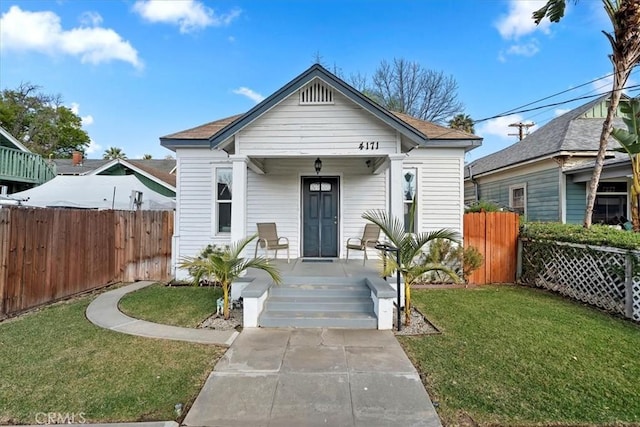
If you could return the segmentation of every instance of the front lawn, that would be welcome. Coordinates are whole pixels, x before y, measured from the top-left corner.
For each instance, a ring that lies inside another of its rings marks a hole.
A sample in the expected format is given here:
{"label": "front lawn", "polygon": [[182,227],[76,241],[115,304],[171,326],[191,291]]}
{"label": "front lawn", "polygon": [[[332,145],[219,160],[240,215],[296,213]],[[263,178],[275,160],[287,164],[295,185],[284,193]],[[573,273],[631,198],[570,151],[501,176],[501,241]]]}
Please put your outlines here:
{"label": "front lawn", "polygon": [[44,420],[42,413],[54,413],[75,415],[75,421],[104,422],[176,419],[174,404],[181,403],[186,407],[192,403],[209,373],[225,349],[209,345],[135,337],[102,329],[90,323],[84,315],[91,298],[86,297],[70,302],[60,303],[27,315],[0,323],[0,424],[15,423],[37,424]]}
{"label": "front lawn", "polygon": [[124,313],[132,317],[157,323],[186,327],[195,327],[211,315],[216,312],[216,299],[222,296],[222,290],[217,287],[167,286],[158,283],[126,295],[120,300],[119,307]]}
{"label": "front lawn", "polygon": [[640,326],[539,290],[512,286],[489,286],[472,289],[417,290],[412,293],[412,301],[444,334],[436,336],[420,337],[398,337],[421,373],[433,400],[439,402],[439,412],[445,424],[452,425],[471,419],[480,424],[515,425],[551,424],[576,425],[619,424],[638,425],[640,421],[640,363],[638,358],[640,346]]}

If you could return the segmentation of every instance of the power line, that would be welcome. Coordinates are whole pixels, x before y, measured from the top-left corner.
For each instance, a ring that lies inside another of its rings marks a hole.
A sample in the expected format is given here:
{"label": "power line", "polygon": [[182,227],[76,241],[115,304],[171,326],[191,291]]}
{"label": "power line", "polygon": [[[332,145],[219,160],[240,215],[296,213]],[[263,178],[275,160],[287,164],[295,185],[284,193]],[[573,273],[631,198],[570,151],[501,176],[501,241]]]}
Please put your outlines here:
{"label": "power line", "polygon": [[[515,107],[512,109],[499,114],[507,115],[513,113],[514,111],[543,101],[563,94],[577,89],[594,83],[598,81],[606,79],[613,76],[616,73],[611,73],[606,75],[592,80],[573,87],[553,94],[534,101],[528,103],[518,107]],[[631,74],[637,73],[640,69],[632,70]],[[633,64],[630,68],[634,68]],[[601,86],[603,87],[607,85]]]}
{"label": "power line", "polygon": [[[567,104],[576,101],[593,98],[599,97],[605,94],[593,94],[574,98],[567,100],[527,109],[517,110],[518,111],[513,110],[508,114],[500,114],[485,118],[474,121],[474,124],[514,114],[524,113],[541,109]],[[629,90],[637,88],[640,88],[640,84],[636,85],[629,86],[623,89]]]}

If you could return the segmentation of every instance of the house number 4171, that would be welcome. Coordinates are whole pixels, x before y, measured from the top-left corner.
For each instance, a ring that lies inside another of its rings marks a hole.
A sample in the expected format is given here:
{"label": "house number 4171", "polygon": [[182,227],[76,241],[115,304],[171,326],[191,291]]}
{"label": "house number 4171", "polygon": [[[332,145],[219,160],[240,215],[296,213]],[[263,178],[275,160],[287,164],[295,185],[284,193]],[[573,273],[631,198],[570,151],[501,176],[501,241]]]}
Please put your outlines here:
{"label": "house number 4171", "polygon": [[377,141],[367,141],[365,142],[360,142],[359,147],[357,147],[361,150],[378,150],[379,148],[379,142]]}

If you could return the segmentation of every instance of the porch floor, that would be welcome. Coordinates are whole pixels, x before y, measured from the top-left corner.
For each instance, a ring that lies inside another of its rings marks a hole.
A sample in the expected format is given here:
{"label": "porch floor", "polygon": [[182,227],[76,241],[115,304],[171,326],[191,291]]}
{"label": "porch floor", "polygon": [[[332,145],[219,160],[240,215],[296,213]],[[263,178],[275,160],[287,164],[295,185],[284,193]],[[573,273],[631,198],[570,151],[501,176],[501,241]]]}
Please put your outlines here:
{"label": "porch floor", "polygon": [[[270,262],[277,267],[284,280],[288,277],[361,277],[375,275],[379,275],[382,267],[382,263],[378,258],[369,259],[363,267],[363,259],[354,259],[347,261],[343,259],[330,259],[331,262],[313,260],[304,262],[302,257],[295,259],[291,259],[290,263],[287,263],[286,259],[271,259]],[[255,277],[264,277],[266,273],[259,270],[248,269],[247,276]]]}

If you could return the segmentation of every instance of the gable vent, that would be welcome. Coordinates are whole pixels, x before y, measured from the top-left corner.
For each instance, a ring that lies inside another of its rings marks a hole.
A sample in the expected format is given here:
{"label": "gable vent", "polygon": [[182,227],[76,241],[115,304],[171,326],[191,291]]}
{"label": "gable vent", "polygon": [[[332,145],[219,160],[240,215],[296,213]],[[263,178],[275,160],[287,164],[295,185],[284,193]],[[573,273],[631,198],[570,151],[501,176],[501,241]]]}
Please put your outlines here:
{"label": "gable vent", "polygon": [[334,93],[333,89],[321,81],[315,80],[300,90],[300,105],[334,104]]}

